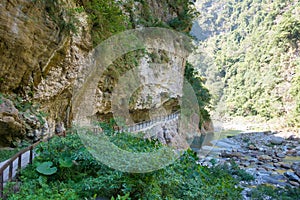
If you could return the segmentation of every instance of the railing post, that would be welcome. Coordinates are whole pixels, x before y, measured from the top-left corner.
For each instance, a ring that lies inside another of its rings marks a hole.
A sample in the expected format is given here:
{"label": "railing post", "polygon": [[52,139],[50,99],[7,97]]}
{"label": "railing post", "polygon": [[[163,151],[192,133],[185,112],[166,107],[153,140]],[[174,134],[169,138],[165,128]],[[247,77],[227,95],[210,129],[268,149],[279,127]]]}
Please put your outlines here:
{"label": "railing post", "polygon": [[4,176],[3,175],[4,171],[3,171],[0,176],[0,197],[2,198],[3,197],[4,183]]}
{"label": "railing post", "polygon": [[13,161],[12,161],[9,166],[9,173],[8,180],[11,181],[12,180],[13,170]]}
{"label": "railing post", "polygon": [[29,164],[32,164],[33,156],[33,146],[30,146],[30,153],[29,160]]}
{"label": "railing post", "polygon": [[17,168],[18,171],[21,170],[22,164],[22,154],[20,154],[18,158],[18,170]]}

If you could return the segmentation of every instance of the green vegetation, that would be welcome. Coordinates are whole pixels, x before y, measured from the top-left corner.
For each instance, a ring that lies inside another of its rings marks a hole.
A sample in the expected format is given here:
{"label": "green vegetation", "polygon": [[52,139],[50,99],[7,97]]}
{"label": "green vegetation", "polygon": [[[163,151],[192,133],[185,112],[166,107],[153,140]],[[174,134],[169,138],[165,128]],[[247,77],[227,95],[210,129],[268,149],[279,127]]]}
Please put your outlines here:
{"label": "green vegetation", "polygon": [[47,115],[47,114],[39,110],[40,105],[38,104],[34,104],[34,103],[24,99],[21,97],[17,95],[6,95],[6,97],[12,101],[14,105],[18,110],[24,117],[30,118],[30,115],[34,115],[37,118],[41,125],[43,125],[45,122],[44,117],[48,116]]}
{"label": "green vegetation", "polygon": [[251,199],[256,200],[263,200],[267,199],[280,200],[294,200],[299,198],[300,194],[300,188],[293,188],[289,187],[283,188],[276,188],[271,186],[265,185],[261,185],[251,191]]}
{"label": "green vegetation", "polygon": [[3,97],[3,94],[1,92],[0,95],[0,104],[4,103],[3,102],[3,98],[2,100]]}
{"label": "green vegetation", "polygon": [[[152,27],[158,27],[171,28],[177,31],[185,33],[189,33],[192,26],[192,21],[198,14],[194,8],[193,10],[192,4],[187,0],[170,0],[172,1],[165,0],[157,2],[159,7],[152,6],[145,0],[132,0],[127,2],[124,6],[126,10],[130,15],[131,22],[134,28],[139,26]],[[139,12],[134,11],[136,8],[135,3],[139,3],[141,5],[141,9],[137,11]]]}
{"label": "green vegetation", "polygon": [[187,63],[185,68],[185,72],[184,76],[185,78],[189,83],[192,87],[197,99],[197,101],[199,108],[199,115],[200,117],[199,126],[201,128],[202,123],[210,119],[210,115],[209,114],[208,109],[210,106],[211,95],[206,87],[204,87],[204,81],[203,79],[195,68],[189,63]]}
{"label": "green vegetation", "polygon": [[0,149],[0,162],[2,162],[9,159],[21,150],[29,146],[30,144],[28,142],[24,141],[22,143],[17,146],[18,145],[14,145],[18,147],[11,149]]}
{"label": "green vegetation", "polygon": [[[207,84],[212,94],[214,103],[218,103],[219,111],[224,114],[244,116],[259,115],[267,119],[278,118],[283,116],[291,118],[290,126],[299,126],[299,84],[299,57],[298,55],[300,38],[299,37],[300,24],[299,11],[300,4],[296,0],[288,1],[276,0],[271,2],[263,0],[259,1],[253,0],[238,1],[232,0],[224,0],[216,2],[211,0],[206,0],[199,7],[200,16],[199,23],[201,30],[199,52],[200,53],[197,65],[207,77]],[[297,106],[293,106],[296,102]]]}
{"label": "green vegetation", "polygon": [[2,162],[10,158],[18,152],[18,149],[6,150],[8,149],[1,149],[0,152],[0,162]]}
{"label": "green vegetation", "polygon": [[84,8],[85,12],[89,15],[89,22],[91,25],[91,33],[94,46],[98,45],[100,42],[117,33],[126,30],[127,27],[131,27],[129,21],[124,13],[122,13],[121,6],[121,1],[103,0],[99,0],[83,1],[77,0],[77,3]]}
{"label": "green vegetation", "polygon": [[58,26],[60,29],[61,33],[65,33],[69,34],[73,33],[76,34],[77,32],[77,26],[79,21],[78,20],[76,16],[76,12],[80,12],[80,9],[73,9],[67,8],[67,4],[66,6],[62,1],[58,0],[32,0],[33,3],[39,3],[48,14],[51,18]]}
{"label": "green vegetation", "polygon": [[136,28],[141,26],[146,27],[160,27],[171,28],[181,32],[188,33],[191,28],[193,19],[198,13],[192,8],[191,3],[187,0],[177,0],[167,1],[165,0],[157,3],[163,8],[155,7],[145,0],[130,0],[125,2],[121,1],[103,0],[90,0],[92,1],[75,0],[76,4],[86,12],[89,16],[89,21],[91,25],[91,33],[94,46],[98,45],[102,41],[115,34],[128,29]]}
{"label": "green vegetation", "polygon": [[[236,167],[232,168],[223,166],[210,168],[204,167],[196,164],[197,158],[195,154],[189,150],[171,165],[163,169],[148,173],[135,174],[122,172],[112,169],[98,162],[91,155],[76,134],[70,134],[65,138],[55,137],[47,143],[40,144],[37,148],[38,156],[34,159],[34,163],[21,171],[20,175],[21,185],[19,185],[19,192],[15,194],[9,193],[17,185],[11,184],[4,190],[9,194],[8,199],[92,199],[98,197],[105,197],[115,199],[204,199],[241,199],[241,188],[236,187],[238,180],[246,180],[244,174],[238,171]],[[127,133],[121,133],[117,134],[113,133],[112,127],[107,125],[103,126],[106,135],[119,147],[126,150],[136,152],[148,152],[163,147],[156,141],[150,141],[131,136]],[[236,180],[233,175],[238,176]]]}

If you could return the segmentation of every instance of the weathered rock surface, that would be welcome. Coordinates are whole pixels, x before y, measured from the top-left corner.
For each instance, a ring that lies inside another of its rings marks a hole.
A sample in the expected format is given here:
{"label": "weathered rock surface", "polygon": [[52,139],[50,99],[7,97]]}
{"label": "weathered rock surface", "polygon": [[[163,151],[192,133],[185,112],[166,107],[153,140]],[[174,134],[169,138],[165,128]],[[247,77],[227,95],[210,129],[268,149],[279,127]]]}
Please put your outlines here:
{"label": "weathered rock surface", "polygon": [[[47,122],[41,130],[37,131],[40,126],[34,116],[24,115],[21,119],[32,128],[26,128],[29,138],[37,138],[44,134],[46,128],[49,133],[54,133],[58,124],[63,123],[66,128],[72,121],[80,120],[85,113],[77,112],[78,104],[74,104],[74,98],[76,90],[81,87],[86,80],[85,76],[89,71],[93,62],[93,53],[90,31],[91,27],[88,23],[88,17],[84,12],[75,14],[78,21],[76,25],[77,34],[72,34],[55,20],[64,20],[66,16],[66,10],[75,7],[74,1],[64,0],[54,14],[59,17],[55,19],[48,12],[43,1],[11,0],[3,0],[0,4],[0,55],[1,59],[0,68],[0,92],[7,93],[17,93],[27,100],[41,104],[41,110],[47,113]],[[133,122],[143,121],[158,115],[170,114],[177,109],[182,95],[183,76],[186,56],[174,51],[172,44],[167,44],[170,52],[148,48],[148,54],[136,59],[140,67],[138,73],[143,85],[135,90],[131,91],[133,97],[129,106],[130,116]],[[112,89],[118,81],[119,75],[131,69],[124,65],[122,70],[115,66],[116,70],[111,70],[100,79],[97,87],[92,95],[78,96],[80,104],[87,110],[91,109],[89,117],[104,120],[113,116],[111,101],[112,97]],[[176,16],[176,12],[171,8],[161,11],[162,3],[154,0],[149,2],[149,8],[160,20],[167,21]],[[14,124],[16,130],[11,131],[25,135],[21,126],[13,123],[21,122],[6,115],[5,124]],[[137,12],[134,17],[138,18],[141,4],[137,3],[135,7]],[[161,48],[161,42],[157,42],[156,46]],[[158,62],[157,66],[150,64]]]}
{"label": "weathered rock surface", "polygon": [[18,138],[23,138],[25,135],[25,125],[20,118],[18,110],[16,109],[11,101],[2,97],[1,99],[0,108],[0,146],[11,146],[13,141],[14,141]]}
{"label": "weathered rock surface", "polygon": [[12,101],[6,98],[2,97],[1,96],[0,103],[0,147],[7,146],[17,146],[21,141],[23,139],[32,140],[30,141],[34,142],[38,140],[49,135],[49,130],[47,121],[41,116],[34,113],[29,109],[23,112],[17,110]]}
{"label": "weathered rock surface", "polygon": [[[89,31],[89,27],[87,23],[87,16],[83,13],[76,15],[79,21],[77,29],[77,35],[71,35],[50,16],[42,1],[32,2],[34,1],[20,0],[11,1],[5,0],[0,2],[0,54],[1,58],[0,69],[0,92],[21,94],[27,100],[41,104],[41,109],[48,114],[47,119],[50,132],[54,132],[56,123],[64,122],[66,124],[70,124],[71,115],[70,111],[73,85],[79,70],[84,67],[88,59],[88,55],[91,45]],[[55,11],[57,15],[61,15],[60,20],[65,15],[63,6]],[[69,7],[73,7],[72,1],[64,0],[62,5]],[[26,118],[28,122],[37,120]]]}

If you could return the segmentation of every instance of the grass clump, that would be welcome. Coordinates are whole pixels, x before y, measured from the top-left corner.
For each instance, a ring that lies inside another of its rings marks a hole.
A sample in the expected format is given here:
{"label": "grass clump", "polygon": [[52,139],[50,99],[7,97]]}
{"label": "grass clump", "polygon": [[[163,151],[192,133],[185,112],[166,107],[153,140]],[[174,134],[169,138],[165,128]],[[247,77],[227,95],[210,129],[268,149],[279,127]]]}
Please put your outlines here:
{"label": "grass clump", "polygon": [[300,195],[300,188],[293,188],[289,187],[283,188],[276,188],[272,186],[266,185],[259,185],[259,186],[251,191],[251,199],[256,200],[263,200],[267,199],[280,200],[292,200],[299,199]]}

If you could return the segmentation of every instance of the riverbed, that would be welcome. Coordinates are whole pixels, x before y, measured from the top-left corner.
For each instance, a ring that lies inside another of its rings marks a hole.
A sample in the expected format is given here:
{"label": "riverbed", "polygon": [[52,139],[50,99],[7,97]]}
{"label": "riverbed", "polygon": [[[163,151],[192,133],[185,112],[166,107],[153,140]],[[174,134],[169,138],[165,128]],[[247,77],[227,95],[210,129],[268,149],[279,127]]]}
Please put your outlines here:
{"label": "riverbed", "polygon": [[193,150],[197,152],[199,159],[199,164],[210,167],[217,164],[229,164],[233,161],[241,168],[253,176],[256,180],[245,183],[246,182],[240,183],[245,189],[244,199],[248,199],[249,188],[252,188],[262,184],[268,184],[277,187],[283,187],[287,186],[296,187],[300,187],[300,138],[294,135],[281,132],[265,131],[254,131],[229,130],[225,131],[204,134],[195,140],[194,141],[191,146]]}

